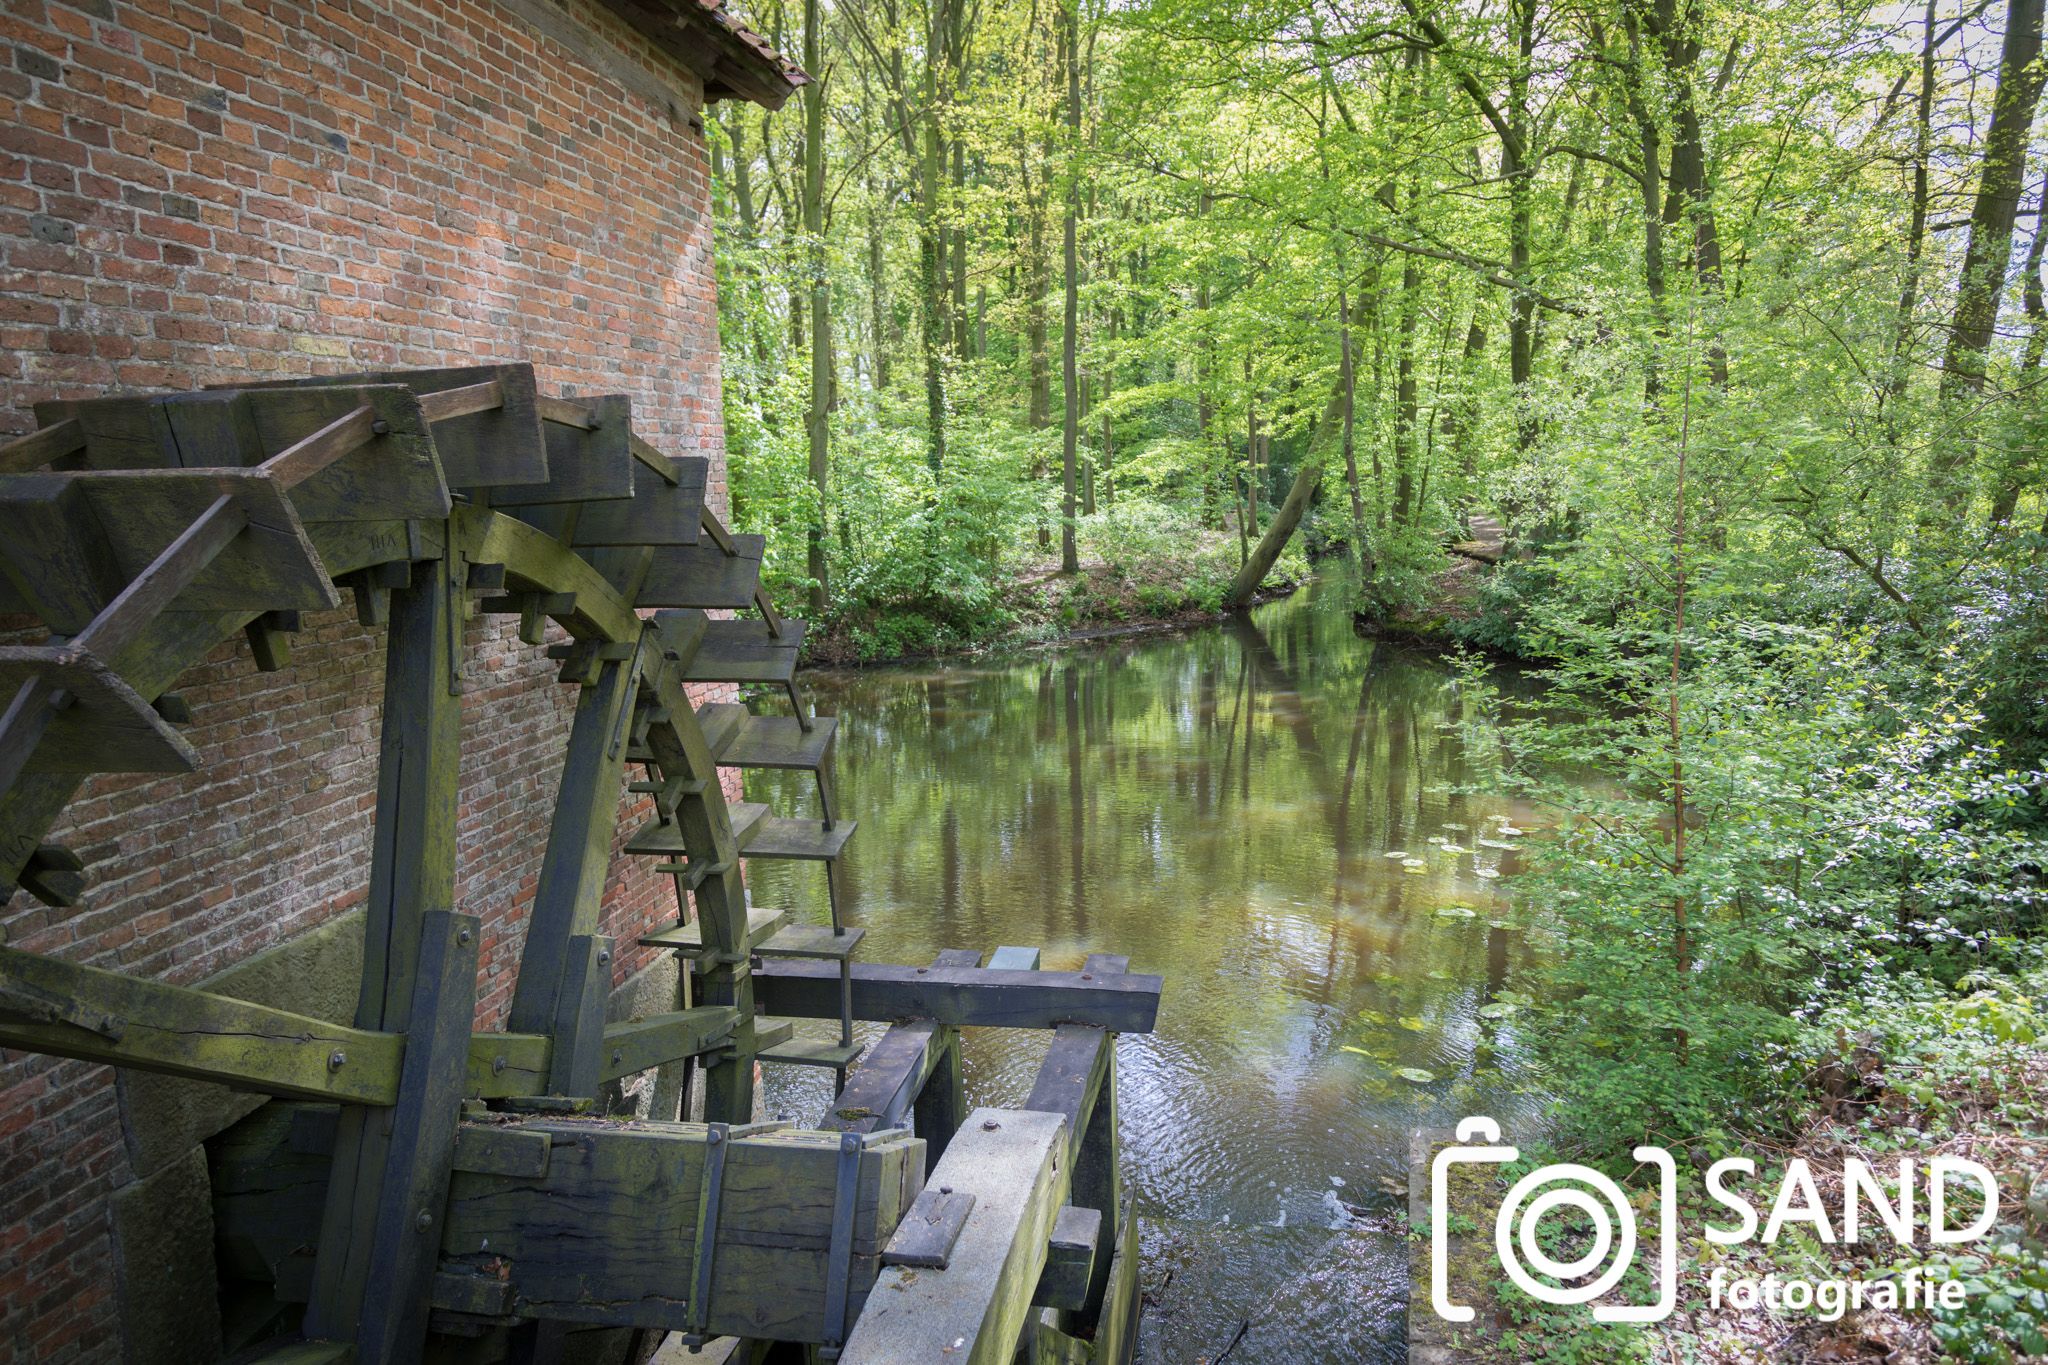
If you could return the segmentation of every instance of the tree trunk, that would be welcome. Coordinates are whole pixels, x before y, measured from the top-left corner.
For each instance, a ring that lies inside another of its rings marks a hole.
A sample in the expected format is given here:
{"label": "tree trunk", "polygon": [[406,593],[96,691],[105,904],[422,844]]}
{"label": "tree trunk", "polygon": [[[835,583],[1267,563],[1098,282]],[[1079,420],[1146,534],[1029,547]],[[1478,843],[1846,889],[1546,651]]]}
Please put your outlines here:
{"label": "tree trunk", "polygon": [[1298,527],[1322,475],[1322,463],[1312,456],[1305,456],[1289,491],[1257,546],[1245,560],[1230,589],[1228,600],[1232,606],[1243,606],[1250,600]]}
{"label": "tree trunk", "polygon": [[[811,394],[806,419],[810,476],[817,500],[807,535],[807,572],[811,581],[808,594],[811,611],[822,614],[829,600],[826,514],[829,492],[829,414],[833,405],[834,373],[830,289],[824,244],[824,213],[826,156],[824,82],[816,76],[804,90],[805,138],[804,208],[811,309]],[[823,72],[821,0],[805,0],[805,60],[808,71]]]}
{"label": "tree trunk", "polygon": [[[1996,90],[1944,368],[1941,393],[1945,399],[1981,392],[1985,381],[1986,359],[2010,257],[2011,238],[2018,207],[2034,113],[2044,75],[2038,64],[2042,44],[2043,0],[2010,0]],[[1953,442],[1937,458],[1937,470],[1952,475],[1970,455],[1968,442]]]}
{"label": "tree trunk", "polygon": [[1339,319],[1341,447],[1350,504],[1353,556],[1362,573],[1370,572],[1371,564],[1366,535],[1366,521],[1355,448],[1355,395],[1356,381],[1354,351],[1348,290],[1340,285],[1338,301]]}
{"label": "tree trunk", "polygon": [[1064,392],[1062,529],[1061,534],[1061,562],[1064,573],[1079,571],[1075,527],[1079,422],[1078,335],[1078,267],[1077,234],[1080,192],[1079,175],[1075,160],[1080,119],[1080,87],[1077,0],[1064,0],[1061,17],[1062,54],[1066,81],[1066,199],[1063,242],[1064,290],[1062,355]]}
{"label": "tree trunk", "polygon": [[1920,60],[1920,85],[1916,106],[1915,152],[1912,199],[1906,251],[1905,281],[1902,287],[1892,353],[1892,371],[1886,382],[1885,397],[1896,398],[1904,393],[1910,373],[1908,351],[1911,344],[1920,283],[1930,192],[1931,119],[1935,86],[1936,0],[1926,0],[1923,13],[1924,32]]}

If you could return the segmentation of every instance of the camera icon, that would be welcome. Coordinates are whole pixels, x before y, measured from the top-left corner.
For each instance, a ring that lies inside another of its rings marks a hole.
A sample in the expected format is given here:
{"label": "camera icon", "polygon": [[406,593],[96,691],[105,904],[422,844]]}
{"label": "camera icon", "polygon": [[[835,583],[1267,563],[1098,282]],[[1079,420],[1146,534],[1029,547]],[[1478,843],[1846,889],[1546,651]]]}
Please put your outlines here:
{"label": "camera icon", "polygon": [[[1676,1303],[1677,1249],[1676,1164],[1669,1152],[1657,1146],[1638,1146],[1632,1154],[1658,1171],[1659,1220],[1654,1304],[1600,1304],[1633,1264],[1639,1246],[1635,1212],[1619,1184],[1595,1169],[1571,1162],[1541,1166],[1518,1179],[1505,1194],[1495,1223],[1494,1240],[1498,1261],[1512,1283],[1535,1299],[1555,1305],[1593,1304],[1592,1315],[1600,1323],[1655,1323],[1671,1315]],[[1450,1302],[1448,1284],[1448,1174],[1453,1164],[1507,1164],[1519,1158],[1518,1147],[1500,1144],[1500,1126],[1490,1118],[1474,1117],[1458,1123],[1455,1144],[1438,1153],[1431,1165],[1431,1294],[1433,1311],[1448,1322],[1471,1322],[1474,1309]],[[1557,1209],[1574,1209],[1589,1218],[1594,1230],[1592,1247],[1573,1261],[1560,1261],[1541,1246],[1536,1233],[1543,1217]],[[1545,1284],[1529,1268],[1556,1281],[1586,1281],[1566,1285]]]}

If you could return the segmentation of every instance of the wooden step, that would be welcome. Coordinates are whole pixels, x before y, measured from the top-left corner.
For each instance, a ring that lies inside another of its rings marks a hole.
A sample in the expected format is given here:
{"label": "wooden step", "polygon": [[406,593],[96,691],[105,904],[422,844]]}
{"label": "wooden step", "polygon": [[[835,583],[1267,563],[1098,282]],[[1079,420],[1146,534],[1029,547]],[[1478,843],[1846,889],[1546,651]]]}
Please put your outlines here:
{"label": "wooden step", "polygon": [[574,504],[596,499],[626,499],[636,493],[636,464],[631,451],[631,399],[625,394],[564,399],[541,394],[537,401],[547,459],[547,479],[543,482],[495,488],[491,497],[492,508],[520,515],[527,509],[556,504]]}
{"label": "wooden step", "polygon": [[824,861],[838,858],[858,824],[854,821],[839,821],[829,828],[819,821],[765,815],[753,825],[749,834],[740,841],[743,855],[748,858]]}
{"label": "wooden step", "polygon": [[851,957],[865,933],[864,928],[849,928],[835,933],[829,925],[800,924],[787,927],[754,944],[753,951],[765,957],[843,960]]}
{"label": "wooden step", "polygon": [[223,496],[233,499],[249,523],[167,604],[169,609],[191,611],[325,610],[340,600],[281,482],[256,469],[72,471],[20,475],[0,480],[0,555],[19,592],[55,633],[75,636]]}
{"label": "wooden step", "polygon": [[[674,950],[685,956],[698,956],[707,951],[701,933],[701,920],[685,924],[679,924],[639,939],[640,945]],[[750,905],[748,909],[747,932],[748,951],[754,951],[765,940],[775,937],[790,923],[790,911]]]}
{"label": "wooden step", "polygon": [[836,729],[836,717],[817,717],[808,732],[795,717],[753,715],[740,703],[720,703],[700,708],[698,715],[717,763],[723,767],[817,771],[828,763]]}
{"label": "wooden step", "polygon": [[[382,433],[296,485],[290,496],[304,522],[445,518],[452,506],[428,422],[412,392],[400,385],[355,386],[333,384],[307,388],[256,388],[78,400],[54,400],[36,404],[37,419],[52,430],[74,422],[82,444],[51,462],[54,469],[225,469],[257,466],[365,405]],[[29,465],[0,461],[0,472],[18,472]]]}
{"label": "wooden step", "polygon": [[753,605],[766,538],[760,535],[733,535],[735,553],[729,556],[713,544],[658,547],[634,603],[637,607],[723,609],[744,609]]}
{"label": "wooden step", "polygon": [[670,463],[677,479],[672,483],[640,468],[631,495],[557,506],[510,506],[508,498],[494,497],[494,504],[558,539],[567,534],[574,548],[649,546],[696,547],[701,536],[701,511],[709,464],[701,458],[673,458]]}
{"label": "wooden step", "polygon": [[[638,830],[624,847],[627,853],[641,855],[676,855],[689,853],[678,821],[664,823],[657,818]],[[769,816],[766,803],[728,803],[728,810],[736,840],[743,848],[749,836]]]}
{"label": "wooden step", "polygon": [[793,678],[807,623],[799,619],[785,619],[781,636],[771,636],[765,623],[755,618],[708,621],[702,640],[684,666],[685,682],[787,683]]}
{"label": "wooden step", "polygon": [[[306,388],[399,384],[412,391],[431,424],[434,446],[449,487],[524,486],[545,483],[548,479],[547,447],[538,410],[539,402],[531,363],[366,372],[231,386],[249,389],[289,387]],[[495,391],[482,398],[487,386],[495,386]]]}
{"label": "wooden step", "polygon": [[[842,1044],[835,1039],[793,1038],[770,1047],[763,1047],[758,1054],[761,1061],[839,1069],[851,1065],[865,1051],[865,1045],[857,1042]],[[788,1021],[771,1021],[764,1018],[757,1021],[757,1030],[766,1026],[793,1032],[793,1026]]]}
{"label": "wooden step", "polygon": [[794,1021],[775,1020],[757,1017],[755,1038],[757,1050],[763,1051],[788,1045],[795,1031]]}

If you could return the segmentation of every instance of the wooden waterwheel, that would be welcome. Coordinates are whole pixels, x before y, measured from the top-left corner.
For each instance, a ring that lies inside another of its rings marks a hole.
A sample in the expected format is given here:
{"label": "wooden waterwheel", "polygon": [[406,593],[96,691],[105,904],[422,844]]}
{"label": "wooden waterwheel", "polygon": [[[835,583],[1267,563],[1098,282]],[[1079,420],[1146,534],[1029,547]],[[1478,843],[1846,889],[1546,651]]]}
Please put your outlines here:
{"label": "wooden waterwheel", "polygon": [[[336,607],[348,588],[362,622],[389,630],[364,964],[353,1021],[336,1023],[0,946],[0,1045],[218,1082],[276,1098],[234,1131],[214,1167],[215,1242],[275,1300],[244,1357],[297,1361],[620,1359],[643,1354],[666,1334],[737,1341],[735,1360],[1124,1362],[1133,1348],[1137,1246],[1117,1174],[1115,1035],[1152,1027],[1161,983],[1101,954],[1077,972],[1040,971],[1035,950],[948,951],[926,967],[857,964],[861,930],[842,923],[835,866],[856,826],[835,811],[828,769],[836,721],[809,715],[794,677],[803,623],[779,617],[758,586],[762,539],[728,533],[704,504],[705,461],[662,455],[633,432],[628,399],[541,397],[529,366],[505,364],[43,405],[39,430],[0,449],[0,612],[34,614],[48,639],[0,649],[0,899],[22,890],[60,909],[78,901],[90,870],[47,835],[87,774],[192,770],[176,679],[224,640],[245,634],[259,669],[283,667],[301,613]],[[475,612],[518,614],[521,640],[538,649],[548,620],[569,638],[547,649],[579,696],[505,1031],[475,1032],[480,923],[454,906],[463,624]],[[674,1010],[607,1023],[613,943],[598,931],[622,788],[650,796],[654,815],[624,845],[675,882],[677,922],[643,940],[686,960]],[[1054,1030],[1052,1049],[1023,1109],[964,1112],[958,1030],[965,1025]],[[748,903],[745,859],[823,862],[832,922],[812,925]],[[830,1067],[838,1095],[810,1129],[756,1122],[756,1063]],[[726,801],[720,768],[808,770],[817,780],[817,819]],[[692,703],[688,683],[779,685],[792,715]],[[661,1067],[655,1109],[702,1123],[604,1114],[607,1085]],[[798,1036],[801,1020],[831,1021],[829,1037]],[[855,1021],[889,1025],[863,1050]]]}

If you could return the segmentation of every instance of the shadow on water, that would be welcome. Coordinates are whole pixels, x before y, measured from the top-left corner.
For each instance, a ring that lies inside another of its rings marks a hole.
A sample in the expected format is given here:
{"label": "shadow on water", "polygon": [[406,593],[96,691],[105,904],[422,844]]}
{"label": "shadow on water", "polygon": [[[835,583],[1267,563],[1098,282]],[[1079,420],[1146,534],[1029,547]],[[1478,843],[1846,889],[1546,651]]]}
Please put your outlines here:
{"label": "shadow on water", "polygon": [[[1125,1177],[1146,1227],[1144,1360],[1179,1365],[1229,1352],[1234,1363],[1404,1360],[1407,1248],[1402,1229],[1407,1131],[1483,1112],[1508,1122],[1535,1109],[1537,1087],[1503,992],[1525,948],[1495,878],[1513,869],[1516,835],[1534,815],[1512,799],[1483,795],[1484,758],[1465,751],[1473,698],[1439,660],[1359,638],[1351,629],[1348,585],[1335,573],[1246,617],[1186,634],[1113,641],[991,663],[824,674],[813,679],[818,710],[842,717],[835,769],[841,809],[861,822],[842,869],[852,922],[866,926],[865,960],[924,962],[942,947],[1041,946],[1047,968],[1077,968],[1087,951],[1114,951],[1167,980],[1157,1031],[1119,1045]],[[974,1104],[1015,1104],[1026,1096],[1045,1038],[987,1030],[967,1041],[967,1083]],[[824,920],[824,877],[814,867],[756,865],[749,872],[755,898]],[[828,1102],[829,1075],[772,1068],[770,1109],[803,1118]],[[805,784],[750,774],[749,795],[791,812],[811,809]]]}

